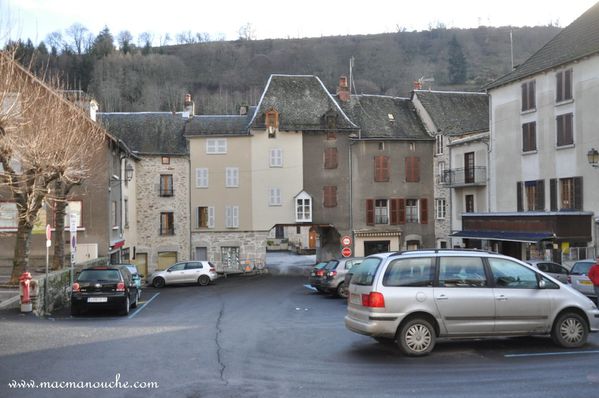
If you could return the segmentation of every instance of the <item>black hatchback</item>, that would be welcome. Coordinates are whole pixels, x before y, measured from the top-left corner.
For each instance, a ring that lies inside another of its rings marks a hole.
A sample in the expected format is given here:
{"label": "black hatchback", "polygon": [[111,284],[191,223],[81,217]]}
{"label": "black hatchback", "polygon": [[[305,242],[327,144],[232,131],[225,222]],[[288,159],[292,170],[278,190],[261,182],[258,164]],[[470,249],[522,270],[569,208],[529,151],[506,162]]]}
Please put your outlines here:
{"label": "black hatchback", "polygon": [[71,295],[71,315],[78,315],[82,312],[89,309],[113,309],[118,310],[121,315],[127,315],[131,307],[134,308],[137,306],[138,294],[138,290],[130,272],[125,265],[110,265],[89,268],[82,270],[73,284]]}

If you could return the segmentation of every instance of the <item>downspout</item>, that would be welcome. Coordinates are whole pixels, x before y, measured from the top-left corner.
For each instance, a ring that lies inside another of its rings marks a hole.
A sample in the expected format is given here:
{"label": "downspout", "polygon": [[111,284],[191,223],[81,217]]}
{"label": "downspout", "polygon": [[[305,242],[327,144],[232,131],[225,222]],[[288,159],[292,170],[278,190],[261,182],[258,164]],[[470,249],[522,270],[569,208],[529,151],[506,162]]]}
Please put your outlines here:
{"label": "downspout", "polygon": [[[349,229],[351,234],[352,242],[352,252],[355,256],[355,238],[353,220],[354,220],[353,215],[353,153],[352,148],[356,141],[355,142],[353,137],[352,139],[351,134],[348,136],[349,140],[349,145],[348,149],[349,155]],[[358,130],[358,138],[361,134],[361,130]]]}

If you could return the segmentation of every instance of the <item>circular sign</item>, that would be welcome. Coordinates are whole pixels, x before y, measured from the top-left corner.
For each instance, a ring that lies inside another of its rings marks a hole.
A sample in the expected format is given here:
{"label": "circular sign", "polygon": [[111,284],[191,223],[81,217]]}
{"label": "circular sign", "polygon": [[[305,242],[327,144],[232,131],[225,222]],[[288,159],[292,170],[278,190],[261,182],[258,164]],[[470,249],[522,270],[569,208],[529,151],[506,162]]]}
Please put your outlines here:
{"label": "circular sign", "polygon": [[341,252],[343,257],[350,257],[352,254],[351,248],[349,247],[344,247]]}
{"label": "circular sign", "polygon": [[341,242],[343,246],[350,246],[352,244],[352,240],[350,236],[344,236],[341,238]]}
{"label": "circular sign", "polygon": [[51,228],[50,224],[47,224],[46,229],[46,238],[47,240],[51,240]]}

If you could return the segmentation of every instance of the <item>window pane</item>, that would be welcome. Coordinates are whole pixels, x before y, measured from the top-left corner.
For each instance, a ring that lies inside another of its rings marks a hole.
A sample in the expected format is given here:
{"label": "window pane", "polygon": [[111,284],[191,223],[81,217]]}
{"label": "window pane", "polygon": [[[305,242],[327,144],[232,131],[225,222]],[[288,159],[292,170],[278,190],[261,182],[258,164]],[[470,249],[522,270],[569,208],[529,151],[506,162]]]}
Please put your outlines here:
{"label": "window pane", "polygon": [[518,263],[505,259],[500,259],[490,258],[489,261],[493,275],[495,285],[499,288],[518,288],[533,289],[537,288],[537,278],[535,272]]}
{"label": "window pane", "polygon": [[431,258],[418,258],[416,259],[402,259],[391,262],[388,267],[383,278],[383,286],[389,286],[419,287],[428,286],[432,286],[433,277],[433,262]]}
{"label": "window pane", "polygon": [[487,281],[482,260],[480,257],[440,257],[439,280],[439,286],[446,287],[483,287],[487,286]]}

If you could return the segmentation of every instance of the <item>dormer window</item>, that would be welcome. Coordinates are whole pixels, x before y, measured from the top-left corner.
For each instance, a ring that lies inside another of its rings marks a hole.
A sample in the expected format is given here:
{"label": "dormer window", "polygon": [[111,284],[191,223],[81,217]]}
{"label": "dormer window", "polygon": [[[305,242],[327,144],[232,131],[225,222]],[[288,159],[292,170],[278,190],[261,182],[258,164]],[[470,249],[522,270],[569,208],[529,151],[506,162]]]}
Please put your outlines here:
{"label": "dormer window", "polygon": [[270,108],[265,114],[265,125],[269,135],[269,138],[276,138],[276,133],[279,127],[279,114],[274,108]]}
{"label": "dormer window", "polygon": [[310,195],[304,191],[300,192],[295,198],[296,222],[312,222],[312,199]]}

